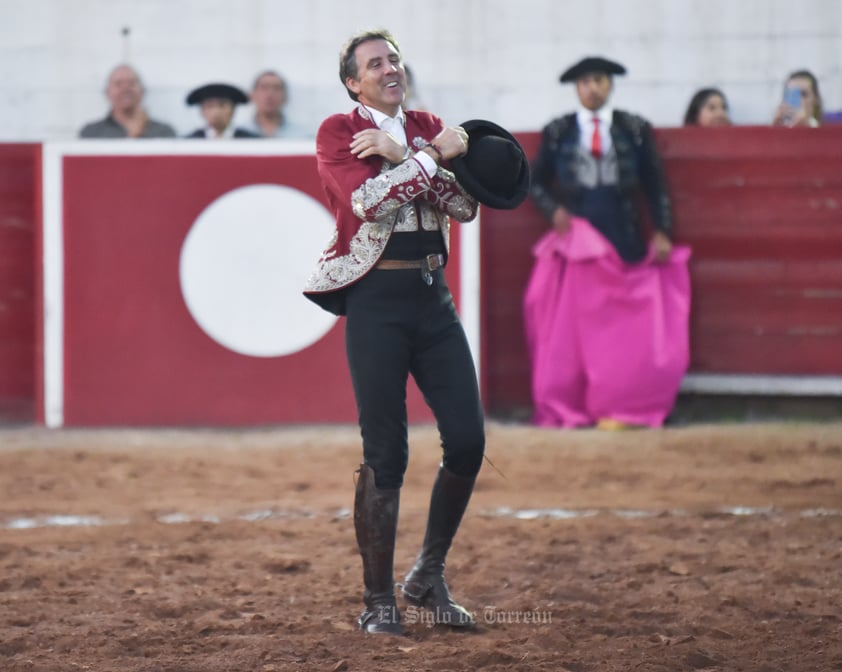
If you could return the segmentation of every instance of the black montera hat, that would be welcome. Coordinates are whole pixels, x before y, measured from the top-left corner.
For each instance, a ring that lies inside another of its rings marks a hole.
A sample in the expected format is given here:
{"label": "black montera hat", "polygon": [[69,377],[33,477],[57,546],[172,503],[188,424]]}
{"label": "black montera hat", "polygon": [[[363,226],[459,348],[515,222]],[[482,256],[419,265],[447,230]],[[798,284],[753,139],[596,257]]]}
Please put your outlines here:
{"label": "black montera hat", "polygon": [[235,86],[222,83],[211,83],[197,88],[189,93],[186,100],[187,105],[199,104],[208,99],[223,99],[232,101],[235,105],[247,103],[249,99],[245,92]]}
{"label": "black montera hat", "polygon": [[560,83],[566,83],[575,81],[582,76],[591,73],[603,73],[611,75],[621,75],[626,74],[626,68],[619,63],[597,56],[593,56],[584,58],[577,63],[566,70],[560,77]]}
{"label": "black montera hat", "polygon": [[450,163],[455,176],[464,189],[481,203],[495,209],[514,209],[524,201],[528,193],[530,181],[530,168],[525,154],[521,146],[512,134],[491,121],[477,119],[464,122],[462,126],[469,136],[468,151],[465,155],[453,158]]}

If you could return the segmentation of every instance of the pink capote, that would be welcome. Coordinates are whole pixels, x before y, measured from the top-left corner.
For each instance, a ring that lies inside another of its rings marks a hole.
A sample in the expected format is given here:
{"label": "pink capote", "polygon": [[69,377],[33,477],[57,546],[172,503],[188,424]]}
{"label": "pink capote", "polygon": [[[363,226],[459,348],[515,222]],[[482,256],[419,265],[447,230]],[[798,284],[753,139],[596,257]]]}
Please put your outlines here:
{"label": "pink capote", "polygon": [[585,219],[572,218],[569,232],[562,236],[551,230],[532,247],[535,260],[524,301],[526,339],[531,360],[534,423],[543,426],[572,427],[591,425],[601,419],[611,419],[634,425],[660,427],[671,410],[689,363],[689,333],[690,286],[688,267],[690,248],[674,245],[667,263],[655,263],[653,248],[639,265],[624,262],[610,243]]}

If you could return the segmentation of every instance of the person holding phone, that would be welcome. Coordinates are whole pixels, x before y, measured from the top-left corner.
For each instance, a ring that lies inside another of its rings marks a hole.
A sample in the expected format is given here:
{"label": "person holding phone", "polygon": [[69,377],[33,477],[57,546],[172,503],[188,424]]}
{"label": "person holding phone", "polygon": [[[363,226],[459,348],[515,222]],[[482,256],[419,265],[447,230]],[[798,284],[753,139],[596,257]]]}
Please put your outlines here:
{"label": "person holding phone", "polygon": [[790,74],[785,83],[782,100],[775,112],[772,124],[776,126],[797,127],[820,127],[823,114],[822,103],[817,79],[809,70],[799,70]]}

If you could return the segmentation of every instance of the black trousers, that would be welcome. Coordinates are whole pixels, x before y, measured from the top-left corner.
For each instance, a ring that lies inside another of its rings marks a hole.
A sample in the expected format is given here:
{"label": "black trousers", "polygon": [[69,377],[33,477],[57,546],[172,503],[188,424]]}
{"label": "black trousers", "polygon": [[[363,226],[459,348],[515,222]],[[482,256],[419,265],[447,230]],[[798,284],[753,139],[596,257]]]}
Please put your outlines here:
{"label": "black trousers", "polygon": [[441,269],[434,272],[431,287],[423,282],[420,270],[375,270],[347,290],[346,348],[362,436],[364,462],[374,470],[377,488],[396,488],[401,486],[408,463],[408,440],[406,394],[408,375],[412,375],[436,419],[443,452],[442,464],[451,472],[464,477],[475,477],[480,470],[485,446],[484,420],[475,369],[465,334]]}

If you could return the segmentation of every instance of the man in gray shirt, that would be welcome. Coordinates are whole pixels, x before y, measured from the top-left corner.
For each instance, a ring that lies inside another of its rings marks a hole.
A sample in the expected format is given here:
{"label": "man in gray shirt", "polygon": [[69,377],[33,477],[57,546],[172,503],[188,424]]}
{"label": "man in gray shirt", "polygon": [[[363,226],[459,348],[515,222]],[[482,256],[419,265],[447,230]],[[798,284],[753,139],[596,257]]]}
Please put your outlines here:
{"label": "man in gray shirt", "polygon": [[170,125],[150,118],[142,105],[144,88],[138,74],[131,66],[123,64],[113,69],[108,78],[105,93],[111,107],[107,116],[102,120],[84,125],[79,134],[79,138],[166,138],[175,137],[175,131]]}
{"label": "man in gray shirt", "polygon": [[286,82],[280,74],[273,70],[267,70],[260,73],[256,78],[253,85],[250,99],[254,106],[255,114],[251,123],[245,128],[263,138],[314,138],[314,132],[300,126],[289,119],[285,109],[288,99],[288,90]]}

